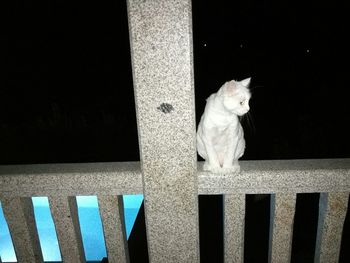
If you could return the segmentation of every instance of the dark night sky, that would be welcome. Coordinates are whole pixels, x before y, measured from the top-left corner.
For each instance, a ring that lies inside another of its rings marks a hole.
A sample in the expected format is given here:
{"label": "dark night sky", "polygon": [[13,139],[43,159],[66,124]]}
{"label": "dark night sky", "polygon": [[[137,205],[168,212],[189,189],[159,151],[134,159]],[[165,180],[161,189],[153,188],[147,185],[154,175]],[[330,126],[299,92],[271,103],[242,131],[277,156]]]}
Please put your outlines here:
{"label": "dark night sky", "polygon": [[[0,8],[4,22],[0,34],[1,51],[0,106],[0,164],[21,163],[115,161],[128,161],[139,160],[130,57],[130,51],[125,1],[8,1],[9,5]],[[245,159],[323,158],[350,157],[349,130],[350,111],[347,94],[346,79],[347,73],[342,63],[345,58],[345,39],[347,35],[345,5],[336,1],[270,1],[242,0],[220,5],[215,1],[204,1],[194,0],[193,5],[195,88],[197,123],[205,105],[205,98],[215,91],[227,80],[252,77],[252,91],[251,112],[254,128],[244,123],[247,145]]]}

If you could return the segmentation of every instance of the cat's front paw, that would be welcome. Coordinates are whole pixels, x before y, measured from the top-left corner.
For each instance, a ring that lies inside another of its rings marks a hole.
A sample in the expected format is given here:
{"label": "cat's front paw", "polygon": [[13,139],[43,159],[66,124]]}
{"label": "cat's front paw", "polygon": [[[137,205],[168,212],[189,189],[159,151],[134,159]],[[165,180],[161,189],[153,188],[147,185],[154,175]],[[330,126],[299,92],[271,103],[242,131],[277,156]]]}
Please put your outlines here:
{"label": "cat's front paw", "polygon": [[212,173],[219,174],[225,174],[225,170],[221,167],[214,167],[216,168],[212,168],[211,171]]}
{"label": "cat's front paw", "polygon": [[233,174],[234,173],[239,173],[240,171],[240,166],[239,165],[235,165],[231,168]]}
{"label": "cat's front paw", "polygon": [[230,167],[226,167],[222,168],[222,169],[225,174],[234,173],[239,173],[240,171],[240,166],[238,165],[234,165]]}
{"label": "cat's front paw", "polygon": [[205,171],[209,171],[213,173],[223,173],[222,170],[223,169],[219,166],[214,166],[209,164],[209,162],[205,162],[203,166],[203,170]]}
{"label": "cat's front paw", "polygon": [[218,167],[214,167],[216,168],[211,168],[211,170],[210,170],[212,173],[224,175],[227,174],[235,173],[238,170],[231,168],[226,168]]}
{"label": "cat's front paw", "polygon": [[203,170],[206,171],[211,171],[211,167],[208,162],[205,162],[203,166]]}

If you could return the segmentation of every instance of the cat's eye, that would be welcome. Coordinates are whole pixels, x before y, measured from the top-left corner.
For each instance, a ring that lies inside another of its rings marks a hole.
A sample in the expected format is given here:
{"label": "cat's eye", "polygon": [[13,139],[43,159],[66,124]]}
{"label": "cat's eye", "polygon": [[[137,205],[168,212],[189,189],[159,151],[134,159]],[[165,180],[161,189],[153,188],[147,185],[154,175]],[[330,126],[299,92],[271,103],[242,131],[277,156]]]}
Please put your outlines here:
{"label": "cat's eye", "polygon": [[245,101],[241,101],[240,104],[241,105],[243,106]]}

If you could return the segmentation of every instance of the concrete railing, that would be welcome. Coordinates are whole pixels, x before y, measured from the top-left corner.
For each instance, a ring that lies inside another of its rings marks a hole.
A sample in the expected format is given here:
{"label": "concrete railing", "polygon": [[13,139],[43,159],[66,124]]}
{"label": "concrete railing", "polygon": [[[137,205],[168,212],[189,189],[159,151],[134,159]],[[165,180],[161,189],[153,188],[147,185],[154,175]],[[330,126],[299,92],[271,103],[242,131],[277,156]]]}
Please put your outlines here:
{"label": "concrete railing", "polygon": [[141,163],[56,164],[45,165],[1,166],[0,171],[0,198],[19,262],[43,262],[33,213],[32,196],[48,196],[63,261],[71,263],[85,262],[75,195],[97,195],[102,219],[109,262],[128,262],[128,251],[123,220],[123,206],[121,195],[143,193],[145,200],[145,218],[149,260],[153,263],[199,262],[198,194],[224,194],[225,262],[243,262],[245,203],[245,194],[256,193],[273,193],[271,205],[270,246],[269,262],[288,262],[290,257],[294,213],[297,192],[321,192],[315,262],[338,262],[342,230],[347,208],[350,186],[350,169],[349,160],[251,161],[242,163],[242,174],[219,176],[203,172],[200,163],[197,170],[196,150],[192,31],[191,0],[151,1],[127,0],[130,42]]}
{"label": "concrete railing", "polygon": [[[128,250],[124,224],[122,194],[143,194],[142,172],[139,162],[126,163],[53,164],[33,165],[0,166],[0,199],[12,238],[18,262],[43,262],[34,215],[31,196],[47,196],[57,232],[63,262],[85,262],[77,210],[76,195],[97,195],[109,262],[128,262]],[[243,262],[245,209],[245,194],[272,193],[269,256],[269,262],[290,262],[291,249],[296,198],[296,193],[321,193],[315,256],[315,262],[338,262],[342,232],[347,209],[350,187],[350,159],[330,159],[328,160],[303,160],[241,161],[242,172],[238,174],[217,175],[202,171],[202,163],[198,164],[198,194],[224,194],[224,234],[225,262]]]}

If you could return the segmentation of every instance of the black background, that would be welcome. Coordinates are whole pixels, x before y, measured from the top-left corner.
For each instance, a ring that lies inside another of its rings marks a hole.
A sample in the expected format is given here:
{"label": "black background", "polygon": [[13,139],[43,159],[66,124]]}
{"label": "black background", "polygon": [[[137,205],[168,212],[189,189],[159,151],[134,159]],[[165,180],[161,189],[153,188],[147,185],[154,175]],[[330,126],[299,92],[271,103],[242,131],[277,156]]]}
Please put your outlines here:
{"label": "black background", "polygon": [[[0,164],[129,161],[139,161],[139,154],[131,66],[126,5],[125,1],[72,1],[13,0],[0,2],[0,39]],[[338,158],[350,157],[349,130],[350,111],[347,81],[347,47],[345,39],[348,33],[345,1],[279,1],[275,0],[203,1],[196,0],[191,2],[193,7],[193,26],[196,117],[198,123],[205,106],[205,99],[227,80],[252,77],[251,123],[246,117],[243,121],[247,146],[243,159]],[[246,232],[245,257],[247,262],[265,262],[267,257],[269,196],[247,196]],[[222,258],[222,223],[221,197],[204,197],[200,198],[202,262],[220,262]],[[292,262],[312,262],[313,246],[317,216],[317,195],[298,195]],[[141,234],[133,233],[129,242],[131,251],[136,248],[140,249]],[[349,224],[347,220],[344,241],[349,242]],[[146,255],[139,252],[132,254],[140,257],[135,262]],[[347,262],[349,257],[343,253],[342,262]],[[220,215],[217,219],[209,216],[214,214]]]}
{"label": "black background", "polygon": [[[90,162],[95,161],[131,161],[139,159],[131,67],[126,5],[124,1],[29,1],[8,1],[9,5],[1,8],[3,22],[0,38],[1,43],[0,128],[0,163]],[[345,54],[347,50],[345,39],[347,34],[345,7],[340,1],[250,1],[246,0],[220,4],[212,1],[193,1],[194,62],[195,76],[196,114],[198,122],[205,105],[205,98],[215,91],[227,80],[252,77],[251,126],[247,120],[243,120],[247,143],[247,149],[243,159],[330,158],[350,156],[348,123],[350,118],[346,83],[347,75]]]}

